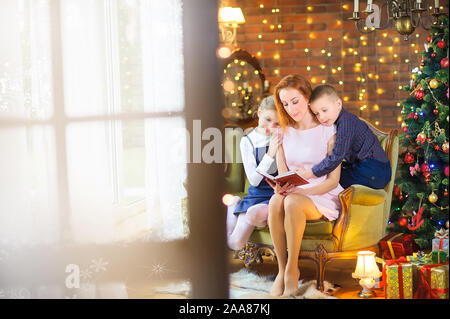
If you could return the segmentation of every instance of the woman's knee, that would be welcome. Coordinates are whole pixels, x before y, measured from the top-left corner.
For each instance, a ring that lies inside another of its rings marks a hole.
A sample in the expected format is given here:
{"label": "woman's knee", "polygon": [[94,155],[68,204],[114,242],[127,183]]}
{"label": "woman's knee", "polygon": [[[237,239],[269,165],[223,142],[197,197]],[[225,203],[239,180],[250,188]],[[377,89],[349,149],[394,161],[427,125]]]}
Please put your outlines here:
{"label": "woman's knee", "polygon": [[302,208],[309,200],[310,199],[306,196],[297,194],[291,194],[287,195],[284,201],[285,210],[286,212],[291,211],[296,211]]}
{"label": "woman's knee", "polygon": [[271,198],[268,207],[268,212],[269,218],[276,216],[279,216],[284,213],[284,200],[285,196],[278,194],[274,194]]}

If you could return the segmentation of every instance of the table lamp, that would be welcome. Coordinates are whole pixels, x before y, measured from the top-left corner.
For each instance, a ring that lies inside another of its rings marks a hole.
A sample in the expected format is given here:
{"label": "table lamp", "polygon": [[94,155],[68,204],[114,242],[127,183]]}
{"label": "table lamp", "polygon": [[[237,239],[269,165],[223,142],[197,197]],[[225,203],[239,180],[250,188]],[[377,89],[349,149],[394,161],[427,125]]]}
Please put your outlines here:
{"label": "table lamp", "polygon": [[361,298],[368,298],[376,296],[375,292],[371,290],[375,284],[375,278],[380,278],[381,274],[375,260],[375,252],[369,251],[359,251],[357,254],[357,263],[355,271],[352,275],[353,278],[359,278],[361,282],[359,282],[363,289],[359,292],[358,296]]}

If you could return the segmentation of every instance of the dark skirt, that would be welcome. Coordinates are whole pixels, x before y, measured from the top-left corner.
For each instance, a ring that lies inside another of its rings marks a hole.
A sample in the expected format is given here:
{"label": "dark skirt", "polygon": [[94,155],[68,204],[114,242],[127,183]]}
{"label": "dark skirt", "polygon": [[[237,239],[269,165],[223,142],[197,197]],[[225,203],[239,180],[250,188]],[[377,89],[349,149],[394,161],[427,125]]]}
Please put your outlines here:
{"label": "dark skirt", "polygon": [[273,189],[267,183],[264,179],[258,187],[250,186],[248,190],[248,195],[243,198],[241,202],[237,205],[234,211],[234,214],[244,213],[251,207],[257,204],[268,204],[270,200],[274,193]]}

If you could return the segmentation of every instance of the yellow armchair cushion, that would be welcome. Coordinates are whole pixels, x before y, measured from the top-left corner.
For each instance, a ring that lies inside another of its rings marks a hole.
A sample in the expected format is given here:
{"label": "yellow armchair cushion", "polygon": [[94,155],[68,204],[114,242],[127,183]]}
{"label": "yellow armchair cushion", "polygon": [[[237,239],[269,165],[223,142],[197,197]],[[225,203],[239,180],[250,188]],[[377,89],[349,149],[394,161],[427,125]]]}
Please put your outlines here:
{"label": "yellow armchair cushion", "polygon": [[361,185],[352,185],[354,188],[352,201],[352,205],[373,206],[378,205],[384,201],[387,195],[385,190],[381,189],[374,189]]}
{"label": "yellow armchair cushion", "polygon": [[[322,220],[311,221],[307,221],[304,233],[303,239],[317,239],[326,240],[331,239],[332,235],[332,231],[334,226],[334,221],[329,221],[321,219]],[[251,242],[268,245],[272,245],[272,241],[270,235],[270,231],[268,227],[256,228],[249,240]]]}

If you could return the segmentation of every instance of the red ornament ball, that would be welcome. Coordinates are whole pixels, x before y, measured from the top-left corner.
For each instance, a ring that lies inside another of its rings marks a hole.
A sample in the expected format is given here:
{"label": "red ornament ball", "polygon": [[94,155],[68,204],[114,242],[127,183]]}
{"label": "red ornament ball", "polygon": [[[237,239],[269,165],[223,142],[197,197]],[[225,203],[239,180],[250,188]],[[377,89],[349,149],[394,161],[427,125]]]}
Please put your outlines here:
{"label": "red ornament ball", "polygon": [[430,168],[428,164],[427,163],[423,163],[420,168],[422,170],[420,171],[424,173],[424,177],[425,175],[425,174],[430,172]]}
{"label": "red ornament ball", "polygon": [[438,115],[439,111],[438,109],[433,109],[433,113],[434,115]]}
{"label": "red ornament ball", "polygon": [[431,42],[432,40],[432,38],[430,34],[427,38],[427,42]]}
{"label": "red ornament ball", "polygon": [[444,174],[447,178],[449,175],[449,166],[446,166],[444,170]]}
{"label": "red ornament ball", "polygon": [[408,127],[404,126],[406,127],[403,127],[403,132],[405,132],[405,134],[408,130]]}
{"label": "red ornament ball", "polygon": [[447,197],[448,195],[448,191],[447,190],[443,192],[444,197]]}
{"label": "red ornament ball", "polygon": [[446,44],[444,40],[441,40],[437,42],[437,46],[442,49],[445,48]]}
{"label": "red ornament ball", "polygon": [[436,57],[436,53],[434,52],[432,52],[431,55],[432,58],[435,58]]}
{"label": "red ornament ball", "polygon": [[440,63],[441,67],[444,68],[448,68],[449,66],[449,58],[447,57],[445,58],[443,58]]}
{"label": "red ornament ball", "polygon": [[439,145],[435,145],[435,150],[439,150],[440,149]]}
{"label": "red ornament ball", "polygon": [[411,164],[414,160],[414,156],[410,153],[406,153],[404,158],[404,162],[407,164]]}
{"label": "red ornament ball", "polygon": [[400,217],[398,221],[399,226],[404,227],[408,224],[408,219],[405,217]]}
{"label": "red ornament ball", "polygon": [[414,120],[417,120],[419,118],[418,115],[414,115]]}
{"label": "red ornament ball", "polygon": [[422,100],[424,98],[425,94],[423,90],[416,90],[415,92],[415,96],[417,100]]}

